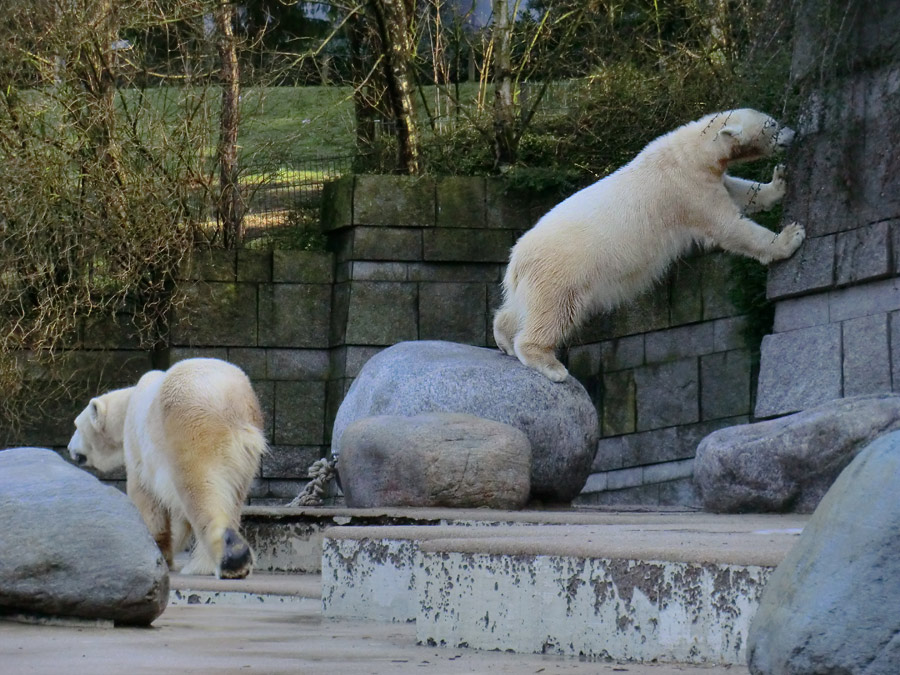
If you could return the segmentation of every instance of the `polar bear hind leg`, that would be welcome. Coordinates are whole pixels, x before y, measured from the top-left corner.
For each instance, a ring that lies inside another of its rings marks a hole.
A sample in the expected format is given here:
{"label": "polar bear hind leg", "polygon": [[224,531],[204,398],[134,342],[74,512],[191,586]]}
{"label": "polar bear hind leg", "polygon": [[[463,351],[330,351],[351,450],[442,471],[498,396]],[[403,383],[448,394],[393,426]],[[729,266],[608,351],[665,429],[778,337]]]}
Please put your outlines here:
{"label": "polar bear hind leg", "polygon": [[493,332],[495,341],[500,350],[506,354],[510,355],[514,355],[514,341],[516,333],[518,329],[519,320],[518,313],[504,304],[495,315],[493,325]]}
{"label": "polar bear hind leg", "polygon": [[564,293],[562,298],[552,295],[548,295],[539,300],[533,299],[532,305],[521,329],[516,336],[514,342],[514,353],[524,365],[534,368],[554,382],[563,382],[568,375],[568,370],[555,356],[556,346],[564,341],[574,325],[577,312],[577,303],[574,293]]}
{"label": "polar bear hind leg", "polygon": [[265,445],[264,437],[255,429],[249,429],[233,434],[229,429],[217,435],[217,440],[206,436],[198,447],[176,449],[175,455],[178,470],[175,474],[186,518],[195,536],[196,542],[189,562],[181,571],[185,574],[214,574],[221,578],[243,578],[249,574],[253,563],[252,550],[239,531],[241,508],[247,494],[254,472],[238,465],[244,461],[256,463]]}

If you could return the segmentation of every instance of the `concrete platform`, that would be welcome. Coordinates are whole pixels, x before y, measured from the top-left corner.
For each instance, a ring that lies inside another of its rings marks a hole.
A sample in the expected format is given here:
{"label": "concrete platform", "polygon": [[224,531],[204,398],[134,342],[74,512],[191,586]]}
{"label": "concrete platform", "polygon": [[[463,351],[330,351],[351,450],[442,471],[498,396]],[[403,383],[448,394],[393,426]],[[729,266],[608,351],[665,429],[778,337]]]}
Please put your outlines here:
{"label": "concrete platform", "polygon": [[323,576],[293,573],[258,573],[241,582],[172,575],[169,607],[150,629],[114,628],[93,622],[32,625],[0,621],[0,673],[249,673],[542,673],[747,675],[742,651],[748,624],[767,576],[796,538],[807,518],[792,516],[716,516],[699,513],[573,510],[542,512],[453,511],[434,509],[256,509],[245,528],[254,538],[260,569],[307,565],[325,550]]}
{"label": "concrete platform", "polygon": [[363,527],[335,527],[324,532],[323,603],[326,616],[383,621],[415,621],[418,641],[429,644],[650,662],[744,664],[748,628],[769,574],[797,539],[807,519],[801,516],[721,516],[693,513],[661,514],[585,514],[578,524],[538,523]]}

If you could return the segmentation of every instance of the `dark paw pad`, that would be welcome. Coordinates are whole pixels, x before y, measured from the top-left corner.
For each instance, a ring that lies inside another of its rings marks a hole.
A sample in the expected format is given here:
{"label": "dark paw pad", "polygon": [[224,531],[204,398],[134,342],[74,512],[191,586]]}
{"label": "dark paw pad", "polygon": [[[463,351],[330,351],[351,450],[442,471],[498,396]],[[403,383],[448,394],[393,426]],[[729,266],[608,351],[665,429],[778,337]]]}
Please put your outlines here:
{"label": "dark paw pad", "polygon": [[225,578],[244,578],[249,574],[252,563],[252,552],[250,546],[239,533],[229,527],[225,532],[224,541],[225,545],[223,557],[220,564],[220,577]]}

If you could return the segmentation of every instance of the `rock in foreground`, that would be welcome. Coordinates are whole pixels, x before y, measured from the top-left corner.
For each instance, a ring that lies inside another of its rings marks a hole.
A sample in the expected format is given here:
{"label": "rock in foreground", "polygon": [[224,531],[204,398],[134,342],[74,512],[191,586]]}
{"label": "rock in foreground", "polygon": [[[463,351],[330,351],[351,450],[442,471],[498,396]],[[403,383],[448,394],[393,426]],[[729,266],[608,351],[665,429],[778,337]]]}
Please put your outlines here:
{"label": "rock in foreground", "polygon": [[900,666],[900,514],[900,432],[894,432],[872,443],[846,468],[822,500],[797,543],[770,577],[748,635],[748,664],[753,675],[807,675],[813,673],[851,675],[896,675]]}
{"label": "rock in foreground", "polygon": [[531,496],[553,502],[568,502],[578,494],[587,480],[597,445],[597,416],[593,403],[581,384],[571,377],[562,383],[556,383],[499,351],[440,341],[402,342],[381,352],[368,361],[354,381],[337,414],[332,435],[332,455],[339,456],[342,450],[342,436],[349,425],[357,420],[378,415],[410,416],[431,412],[464,413],[510,425],[524,432],[532,446]]}
{"label": "rock in foreground", "polygon": [[164,611],[168,601],[169,580],[167,566],[140,515],[127,496],[68,463],[51,450],[32,448],[0,450],[0,611],[88,619],[105,619],[124,624],[148,625]]}
{"label": "rock in foreground", "polygon": [[338,466],[347,507],[411,506],[427,507],[517,509],[525,506],[530,492],[531,446],[524,433],[508,425],[460,413],[429,413],[410,417],[382,416],[364,418],[353,423],[344,432]]}
{"label": "rock in foreground", "polygon": [[694,477],[704,509],[716,512],[812,512],[840,473],[862,449],[879,436],[900,428],[900,396],[886,394],[854,397],[832,401],[800,413],[769,421],[732,427],[717,431],[705,438],[698,447],[694,467]]}

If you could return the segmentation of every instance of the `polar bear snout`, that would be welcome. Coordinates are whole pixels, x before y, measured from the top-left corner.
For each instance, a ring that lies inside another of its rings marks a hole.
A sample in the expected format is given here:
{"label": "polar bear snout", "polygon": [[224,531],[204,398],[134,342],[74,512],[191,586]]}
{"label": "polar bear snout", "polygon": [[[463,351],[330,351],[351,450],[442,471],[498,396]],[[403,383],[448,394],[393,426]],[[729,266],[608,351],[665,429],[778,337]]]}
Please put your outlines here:
{"label": "polar bear snout", "polygon": [[780,128],[776,134],[775,139],[775,145],[780,149],[785,149],[791,145],[795,137],[795,130],[785,126]]}
{"label": "polar bear snout", "polygon": [[88,460],[87,456],[81,451],[81,436],[80,432],[77,428],[67,447],[71,459],[79,466],[85,466]]}

